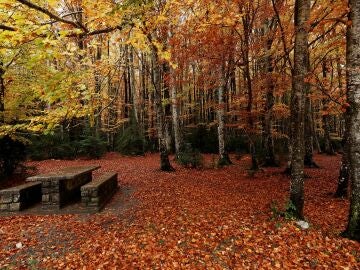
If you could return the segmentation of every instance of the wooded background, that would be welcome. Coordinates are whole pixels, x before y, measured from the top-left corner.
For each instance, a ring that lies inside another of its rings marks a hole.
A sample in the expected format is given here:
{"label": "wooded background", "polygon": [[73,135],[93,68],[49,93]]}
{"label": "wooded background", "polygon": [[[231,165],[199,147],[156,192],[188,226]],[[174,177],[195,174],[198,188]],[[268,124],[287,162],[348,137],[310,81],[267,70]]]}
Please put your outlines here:
{"label": "wooded background", "polygon": [[[288,161],[288,168],[291,173],[290,200],[294,205],[294,215],[303,219],[303,199],[304,166],[318,167],[313,158],[314,151],[334,155],[336,150],[344,152],[339,180],[338,196],[346,196],[349,176],[357,184],[360,177],[356,176],[357,130],[357,92],[358,55],[356,50],[359,6],[356,1],[294,0],[219,0],[215,1],[139,0],[124,1],[54,0],[45,1],[3,0],[0,4],[0,137],[28,143],[28,156],[33,159],[66,158],[84,155],[99,158],[104,151],[118,151],[125,154],[142,154],[147,151],[160,151],[161,170],[173,171],[168,155],[173,152],[177,160],[197,167],[199,152],[219,153],[218,166],[231,164],[228,152],[250,153],[252,158],[251,170],[256,171],[260,166],[277,166],[281,159]],[[358,208],[360,204],[359,185],[353,184],[352,224],[347,230],[353,234],[359,230],[360,218]]]}
{"label": "wooded background", "polygon": [[[230,151],[249,151],[247,144],[255,144],[258,151],[264,152],[268,162],[274,160],[273,141],[284,144],[289,137],[290,120],[291,79],[294,69],[294,1],[277,0],[241,1],[74,1],[48,1],[45,5],[40,1],[6,1],[0,5],[1,41],[1,104],[0,109],[4,123],[1,127],[1,134],[21,133],[25,130],[61,134],[62,138],[69,136],[71,140],[83,133],[96,137],[103,136],[110,150],[116,149],[116,141],[129,125],[135,125],[139,136],[153,144],[157,142],[157,137],[163,140],[168,151],[178,151],[186,135],[199,131],[208,134],[212,128],[215,134],[219,125],[218,140],[222,149],[226,138],[243,137],[244,144],[233,145],[227,140]],[[334,152],[331,141],[340,141],[344,131],[343,111],[345,105],[345,40],[347,5],[344,1],[311,1],[311,16],[309,22],[309,71],[306,77],[309,87],[306,94],[306,145],[330,154]],[[157,122],[161,125],[162,133],[159,137]],[[213,151],[218,147],[210,147],[204,151]]]}

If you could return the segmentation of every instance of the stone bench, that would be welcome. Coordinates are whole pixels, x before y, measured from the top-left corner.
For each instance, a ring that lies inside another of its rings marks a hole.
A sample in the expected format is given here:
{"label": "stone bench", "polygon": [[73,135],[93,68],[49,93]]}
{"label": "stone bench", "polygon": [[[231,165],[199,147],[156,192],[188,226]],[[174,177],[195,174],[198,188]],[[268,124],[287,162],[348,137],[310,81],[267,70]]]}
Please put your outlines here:
{"label": "stone bench", "polygon": [[112,196],[118,188],[117,173],[106,173],[102,175],[98,178],[87,184],[81,187],[81,196],[82,204],[85,208],[96,211],[100,211],[106,203]]}
{"label": "stone bench", "polygon": [[31,182],[33,183],[28,183],[10,188],[8,189],[0,190],[0,211],[19,211],[28,207],[33,204],[41,201],[41,182]]}

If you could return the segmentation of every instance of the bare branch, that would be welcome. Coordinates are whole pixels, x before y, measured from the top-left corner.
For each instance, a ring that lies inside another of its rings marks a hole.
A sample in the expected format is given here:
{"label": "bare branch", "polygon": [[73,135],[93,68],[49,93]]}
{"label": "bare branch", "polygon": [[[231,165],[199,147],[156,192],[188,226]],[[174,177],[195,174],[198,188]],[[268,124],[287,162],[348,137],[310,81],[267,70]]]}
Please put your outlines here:
{"label": "bare branch", "polygon": [[2,25],[0,23],[0,30],[15,31],[16,31],[16,28],[10,26]]}
{"label": "bare branch", "polygon": [[73,21],[65,19],[57,15],[42,7],[30,2],[31,1],[25,0],[16,0],[16,1],[21,3],[26,6],[32,9],[39,11],[44,14],[45,14],[56,21],[71,25],[75,27],[76,28],[80,28],[84,30],[86,32],[88,32],[88,30],[82,25]]}

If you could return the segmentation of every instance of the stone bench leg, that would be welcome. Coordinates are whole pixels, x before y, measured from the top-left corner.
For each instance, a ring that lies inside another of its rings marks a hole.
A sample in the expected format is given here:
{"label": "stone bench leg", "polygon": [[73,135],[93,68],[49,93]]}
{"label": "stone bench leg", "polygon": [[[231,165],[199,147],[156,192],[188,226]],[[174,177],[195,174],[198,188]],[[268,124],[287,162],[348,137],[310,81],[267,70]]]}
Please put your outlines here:
{"label": "stone bench leg", "polygon": [[55,209],[59,209],[61,204],[59,181],[60,180],[48,180],[42,182],[42,208],[45,209],[51,210]]}

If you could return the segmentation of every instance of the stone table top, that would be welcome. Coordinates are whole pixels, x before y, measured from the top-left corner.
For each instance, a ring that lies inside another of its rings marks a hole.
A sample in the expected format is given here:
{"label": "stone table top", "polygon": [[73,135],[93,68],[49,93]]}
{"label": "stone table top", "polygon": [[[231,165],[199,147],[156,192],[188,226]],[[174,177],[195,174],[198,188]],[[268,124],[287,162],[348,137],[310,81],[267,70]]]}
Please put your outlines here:
{"label": "stone table top", "polygon": [[43,174],[36,175],[36,176],[29,177],[25,180],[28,182],[41,181],[45,181],[49,180],[49,178],[52,180],[59,180],[70,179],[82,174],[94,171],[95,170],[100,168],[100,166],[96,165],[92,165],[94,166],[85,166],[67,167],[63,168],[56,172],[52,172]]}

